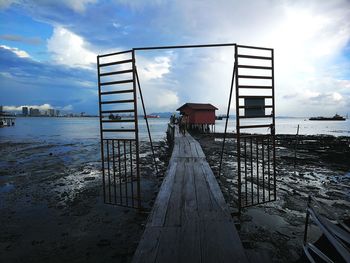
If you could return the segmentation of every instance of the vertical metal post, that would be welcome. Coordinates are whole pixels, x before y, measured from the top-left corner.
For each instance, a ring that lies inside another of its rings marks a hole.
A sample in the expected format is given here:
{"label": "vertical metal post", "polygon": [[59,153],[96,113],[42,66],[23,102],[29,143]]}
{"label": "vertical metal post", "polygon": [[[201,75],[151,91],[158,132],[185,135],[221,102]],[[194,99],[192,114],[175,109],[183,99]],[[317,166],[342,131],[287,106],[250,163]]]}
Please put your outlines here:
{"label": "vertical metal post", "polygon": [[109,150],[109,139],[106,140],[107,145],[106,149],[107,153],[107,161],[108,177],[108,191],[109,201],[111,204],[111,185],[110,170],[110,164],[109,159],[110,161]]}
{"label": "vertical metal post", "polygon": [[127,141],[123,140],[123,146],[124,162],[124,172],[125,188],[126,203],[127,207],[129,203],[128,202],[128,186],[127,169],[127,157],[126,146],[126,142]]}
{"label": "vertical metal post", "polygon": [[247,139],[248,138],[244,137],[244,164],[245,170],[244,168],[245,172],[245,205],[248,205],[248,189],[247,172]]}
{"label": "vertical metal post", "polygon": [[113,138],[112,140],[112,153],[113,157],[112,155],[113,161],[113,170],[114,186],[114,202],[117,203],[116,196],[117,198],[116,190],[117,186],[116,185],[116,180],[115,165],[115,143],[114,145],[115,140]]}
{"label": "vertical metal post", "polygon": [[236,96],[236,134],[237,150],[238,178],[238,196],[239,214],[241,214],[241,209],[242,205],[241,200],[241,152],[240,146],[241,148],[240,139],[240,124],[239,103],[239,89],[238,84],[239,86],[238,79],[238,48],[236,44],[235,46],[235,68],[236,76],[235,80]]}
{"label": "vertical metal post", "polygon": [[137,184],[137,190],[138,208],[141,209],[141,200],[140,181],[140,177],[139,156],[139,144],[138,123],[138,118],[137,103],[137,99],[136,78],[136,74],[135,55],[135,51],[133,48],[132,53],[132,60],[133,80],[133,86],[134,104],[134,108],[135,128],[135,142],[136,152],[135,150],[136,156],[136,164]]}
{"label": "vertical metal post", "polygon": [[274,185],[274,200],[276,200],[276,162],[275,137],[275,99],[274,80],[274,51],[272,48],[271,52],[271,56],[272,78],[272,94],[273,116],[273,126],[271,129],[273,144],[273,167]]}
{"label": "vertical metal post", "polygon": [[119,179],[119,188],[120,198],[120,202],[121,206],[123,204],[122,193],[122,176],[121,159],[120,144],[120,140],[118,140],[118,165],[119,171],[118,175]]}
{"label": "vertical metal post", "polygon": [[256,158],[257,158],[256,162],[257,168],[256,166],[257,178],[257,203],[261,202],[260,201],[259,194],[259,140],[258,142],[259,137],[256,137]]}
{"label": "vertical metal post", "polygon": [[100,128],[100,132],[101,152],[102,168],[102,172],[103,190],[103,199],[105,203],[106,201],[105,180],[105,176],[104,157],[104,143],[103,138],[102,115],[102,111],[101,96],[100,73],[100,69],[99,56],[97,56],[97,65],[98,83],[98,90],[99,108],[99,112]]}
{"label": "vertical metal post", "polygon": [[132,203],[132,207],[134,207],[134,185],[133,174],[133,170],[132,153],[132,142],[130,139],[129,143],[130,157],[130,168],[131,184],[131,191]]}
{"label": "vertical metal post", "polygon": [[263,202],[265,202],[265,155],[264,157],[265,146],[264,141],[265,143],[265,138],[266,137],[262,136],[262,178],[263,198]]}

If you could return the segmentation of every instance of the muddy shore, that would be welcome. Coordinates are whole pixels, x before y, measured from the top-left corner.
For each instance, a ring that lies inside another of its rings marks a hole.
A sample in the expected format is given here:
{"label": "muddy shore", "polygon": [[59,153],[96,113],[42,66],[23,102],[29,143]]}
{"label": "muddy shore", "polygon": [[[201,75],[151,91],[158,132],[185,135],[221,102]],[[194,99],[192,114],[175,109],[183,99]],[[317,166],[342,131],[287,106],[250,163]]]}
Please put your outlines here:
{"label": "muddy shore", "polygon": [[[69,143],[48,143],[44,141],[20,142],[0,142],[0,258],[1,262],[130,262],[142,234],[147,217],[147,213],[139,214],[136,210],[103,204],[103,198],[100,165],[100,153],[99,144],[94,140],[89,141],[77,141]],[[157,177],[152,166],[152,157],[148,143],[142,143],[140,149],[142,173],[142,193],[145,208],[152,206],[162,179]],[[168,159],[168,148],[165,141],[155,143],[156,154],[159,158],[158,162],[160,174],[164,174]]]}
{"label": "muddy shore", "polygon": [[[21,142],[0,142],[0,262],[130,262],[144,229],[147,213],[141,214],[132,209],[123,208],[104,204],[102,198],[99,144],[94,140],[65,143],[50,143],[43,141]],[[274,262],[296,262],[301,258],[307,196],[312,193],[336,219],[342,220],[350,217],[350,137],[316,136],[300,136],[297,148],[297,159],[294,161],[295,137],[290,135],[279,135],[277,139],[277,201],[255,207],[244,209],[237,225],[240,236],[246,249],[267,253]],[[148,143],[141,143],[142,193],[145,207],[151,208],[163,178],[157,177],[152,166],[152,157]],[[236,184],[234,176],[236,172],[235,139],[229,138],[226,145],[223,163],[223,176],[218,180],[226,200],[234,211],[237,206],[235,195]],[[214,173],[217,175],[222,143],[222,134],[198,135],[194,137],[199,140]],[[170,153],[166,141],[156,142],[156,154],[159,158],[160,174],[164,175]],[[321,234],[316,227],[310,226],[310,239],[317,240]]]}
{"label": "muddy shore", "polygon": [[[266,204],[244,209],[241,217],[237,219],[237,225],[241,239],[245,248],[266,254],[270,257],[273,262],[304,262],[302,256],[302,246],[304,230],[306,208],[308,195],[314,196],[322,205],[323,210],[317,211],[333,219],[344,221],[350,219],[350,137],[316,136],[299,136],[298,140],[296,159],[295,152],[296,139],[294,135],[278,135],[276,152],[277,176],[277,200]],[[234,176],[237,172],[235,148],[236,149],[235,139],[229,138],[226,144],[223,160],[223,174],[218,181],[226,199],[233,211],[236,211],[237,182]],[[214,174],[218,174],[219,165],[222,143],[222,134],[201,135],[197,134],[193,135],[200,143]],[[316,241],[322,234],[317,227],[311,225],[309,232],[309,241]]]}

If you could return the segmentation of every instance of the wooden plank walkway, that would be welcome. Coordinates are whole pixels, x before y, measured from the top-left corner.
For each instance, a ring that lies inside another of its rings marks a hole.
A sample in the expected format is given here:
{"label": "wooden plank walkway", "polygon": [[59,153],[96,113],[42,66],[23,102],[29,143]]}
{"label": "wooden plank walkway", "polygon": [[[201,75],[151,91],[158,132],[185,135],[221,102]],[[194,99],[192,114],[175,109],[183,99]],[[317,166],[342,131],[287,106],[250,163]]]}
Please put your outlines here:
{"label": "wooden plank walkway", "polygon": [[218,184],[199,144],[188,132],[185,136],[180,135],[176,126],[173,152],[169,164],[167,172],[150,215],[143,235],[133,258],[133,262],[229,262],[248,262],[241,242],[233,222],[227,205]]}

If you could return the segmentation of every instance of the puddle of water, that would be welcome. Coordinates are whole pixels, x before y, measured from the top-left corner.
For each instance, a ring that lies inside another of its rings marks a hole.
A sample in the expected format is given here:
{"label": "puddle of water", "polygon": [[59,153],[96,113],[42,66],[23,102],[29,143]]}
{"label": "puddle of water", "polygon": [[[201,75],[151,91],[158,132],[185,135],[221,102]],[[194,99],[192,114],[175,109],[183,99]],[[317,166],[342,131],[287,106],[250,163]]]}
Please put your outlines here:
{"label": "puddle of water", "polygon": [[3,184],[5,185],[0,186],[0,193],[7,193],[11,191],[15,188],[14,184],[8,183]]}
{"label": "puddle of water", "polygon": [[252,218],[253,222],[257,225],[266,227],[272,229],[278,229],[282,227],[284,227],[288,225],[286,221],[281,217],[277,215],[271,215],[257,209],[252,209],[247,212],[248,215],[252,216]]}

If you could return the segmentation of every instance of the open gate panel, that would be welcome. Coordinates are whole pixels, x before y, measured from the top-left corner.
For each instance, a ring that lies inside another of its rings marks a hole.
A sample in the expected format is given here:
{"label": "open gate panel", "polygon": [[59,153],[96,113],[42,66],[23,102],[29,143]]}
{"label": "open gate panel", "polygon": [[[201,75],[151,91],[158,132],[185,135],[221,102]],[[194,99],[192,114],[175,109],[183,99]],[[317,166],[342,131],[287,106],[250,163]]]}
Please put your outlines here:
{"label": "open gate panel", "polygon": [[103,191],[105,203],[135,208],[141,208],[140,189],[139,152],[138,127],[136,92],[135,69],[135,60],[133,50],[97,56],[97,62],[98,74],[100,127],[101,145],[102,167]]}
{"label": "open gate panel", "polygon": [[236,89],[236,119],[237,141],[238,183],[238,196],[239,208],[251,206],[276,200],[275,147],[275,126],[274,93],[274,76],[273,49],[265,48],[236,45],[235,49],[236,73],[235,83]]}

